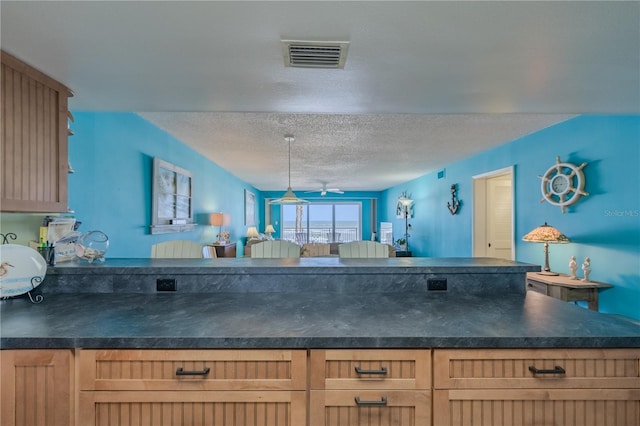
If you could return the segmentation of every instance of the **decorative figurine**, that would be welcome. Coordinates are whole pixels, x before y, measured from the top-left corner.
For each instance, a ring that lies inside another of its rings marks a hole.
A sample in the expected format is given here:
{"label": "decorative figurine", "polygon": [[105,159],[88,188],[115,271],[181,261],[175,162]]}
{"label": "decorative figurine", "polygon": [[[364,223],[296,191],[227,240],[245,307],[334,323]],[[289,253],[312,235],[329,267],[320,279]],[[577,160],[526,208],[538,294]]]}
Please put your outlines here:
{"label": "decorative figurine", "polygon": [[582,265],[582,269],[584,274],[584,278],[581,280],[584,282],[589,282],[589,275],[591,271],[590,262],[590,258],[586,256]]}
{"label": "decorative figurine", "polygon": [[569,268],[571,273],[570,278],[571,279],[576,280],[577,278],[576,274],[577,268],[577,264],[575,256],[571,256],[569,264]]}

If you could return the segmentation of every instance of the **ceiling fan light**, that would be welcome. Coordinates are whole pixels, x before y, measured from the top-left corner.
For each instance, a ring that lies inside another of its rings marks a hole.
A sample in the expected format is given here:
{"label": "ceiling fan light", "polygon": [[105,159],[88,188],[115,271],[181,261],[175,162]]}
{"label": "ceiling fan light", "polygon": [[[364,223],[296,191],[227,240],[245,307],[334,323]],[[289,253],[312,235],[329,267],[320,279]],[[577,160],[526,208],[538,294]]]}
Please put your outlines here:
{"label": "ceiling fan light", "polygon": [[270,204],[308,204],[309,201],[299,198],[293,192],[291,187],[288,187],[286,192],[281,198],[277,199],[271,201]]}
{"label": "ceiling fan light", "polygon": [[291,186],[291,142],[295,140],[294,135],[285,135],[285,139],[288,143],[289,149],[288,153],[289,165],[289,185],[283,197],[271,201],[269,204],[306,204],[310,203],[306,200],[298,198],[293,192]]}

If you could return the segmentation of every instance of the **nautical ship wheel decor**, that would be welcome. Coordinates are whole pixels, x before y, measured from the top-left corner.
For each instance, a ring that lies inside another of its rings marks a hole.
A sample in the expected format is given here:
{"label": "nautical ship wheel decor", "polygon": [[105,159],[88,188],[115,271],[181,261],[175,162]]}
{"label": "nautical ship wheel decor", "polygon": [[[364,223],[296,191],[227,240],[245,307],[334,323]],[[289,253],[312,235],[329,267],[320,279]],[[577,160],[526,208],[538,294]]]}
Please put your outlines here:
{"label": "nautical ship wheel decor", "polygon": [[543,197],[540,202],[547,202],[555,206],[559,206],[564,214],[566,207],[575,203],[582,196],[590,195],[584,191],[585,183],[585,178],[582,169],[587,165],[586,161],[579,166],[570,163],[562,162],[559,155],[556,159],[556,164],[550,167],[541,177],[541,190]]}

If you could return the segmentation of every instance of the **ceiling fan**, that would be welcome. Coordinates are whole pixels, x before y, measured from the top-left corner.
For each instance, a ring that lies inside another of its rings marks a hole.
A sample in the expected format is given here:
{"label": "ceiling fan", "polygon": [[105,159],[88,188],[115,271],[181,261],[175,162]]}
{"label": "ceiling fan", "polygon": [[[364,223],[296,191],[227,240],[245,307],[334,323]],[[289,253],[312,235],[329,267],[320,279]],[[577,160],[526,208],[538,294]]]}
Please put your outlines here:
{"label": "ceiling fan", "polygon": [[341,190],[337,188],[327,188],[327,184],[323,182],[322,184],[322,188],[316,190],[306,191],[305,192],[305,193],[309,193],[320,192],[320,196],[324,196],[328,193],[344,194],[344,191]]}
{"label": "ceiling fan", "polygon": [[288,152],[289,170],[288,180],[289,182],[287,190],[284,195],[280,198],[276,199],[270,201],[269,204],[305,204],[310,203],[306,200],[298,198],[292,190],[291,185],[291,143],[296,139],[291,135],[285,135],[285,139],[288,143]]}

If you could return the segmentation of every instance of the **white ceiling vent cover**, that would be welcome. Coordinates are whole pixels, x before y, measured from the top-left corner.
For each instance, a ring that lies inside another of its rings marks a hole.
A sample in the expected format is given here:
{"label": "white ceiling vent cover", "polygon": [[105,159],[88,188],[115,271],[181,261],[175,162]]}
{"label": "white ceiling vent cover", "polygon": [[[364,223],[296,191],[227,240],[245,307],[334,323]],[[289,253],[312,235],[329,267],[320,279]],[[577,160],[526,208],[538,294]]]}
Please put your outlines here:
{"label": "white ceiling vent cover", "polygon": [[349,42],[304,41],[290,40],[281,40],[283,45],[283,54],[286,67],[315,68],[341,69],[344,68]]}

